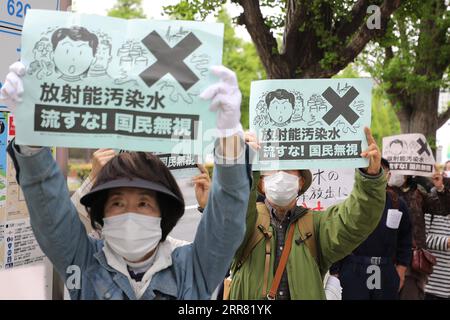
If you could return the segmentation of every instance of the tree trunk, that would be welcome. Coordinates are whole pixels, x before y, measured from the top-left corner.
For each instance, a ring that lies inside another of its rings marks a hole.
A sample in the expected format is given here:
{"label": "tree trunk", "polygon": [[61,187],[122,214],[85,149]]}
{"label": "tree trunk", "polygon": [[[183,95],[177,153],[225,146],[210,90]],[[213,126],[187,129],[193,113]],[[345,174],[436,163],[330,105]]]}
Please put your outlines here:
{"label": "tree trunk", "polygon": [[[402,133],[420,133],[424,134],[431,146],[434,148],[436,131],[439,128],[438,113],[437,109],[439,96],[439,90],[437,87],[436,89],[424,92],[417,92],[411,99],[408,106],[402,106],[402,110],[397,113],[400,123]],[[411,112],[407,112],[406,110],[411,110]]]}

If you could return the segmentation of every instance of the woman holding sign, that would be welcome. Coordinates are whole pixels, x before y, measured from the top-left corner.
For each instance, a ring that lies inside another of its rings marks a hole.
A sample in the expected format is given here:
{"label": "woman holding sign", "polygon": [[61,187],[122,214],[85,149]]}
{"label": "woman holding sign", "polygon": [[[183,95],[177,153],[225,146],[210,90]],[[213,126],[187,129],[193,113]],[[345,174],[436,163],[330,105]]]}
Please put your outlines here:
{"label": "woman holding sign", "polygon": [[[82,197],[81,203],[87,207],[93,226],[102,229],[103,239],[98,240],[88,237],[69,196],[65,179],[53,158],[49,148],[16,145],[13,140],[7,149],[13,159],[29,210],[31,223],[40,247],[50,259],[58,272],[65,281],[72,299],[209,299],[213,291],[221,281],[244,234],[245,218],[250,188],[250,175],[243,159],[246,155],[241,142],[242,128],[239,121],[241,96],[235,74],[224,67],[212,67],[212,72],[220,78],[220,82],[206,89],[201,98],[212,99],[211,108],[217,110],[217,124],[219,143],[216,149],[216,165],[208,203],[204,211],[194,242],[190,245],[167,236],[184,212],[184,202],[181,192],[169,170],[156,156],[142,152],[121,153],[106,163],[99,173],[89,193]],[[22,76],[26,73],[22,63],[14,63],[0,93],[12,112],[23,92]],[[224,159],[242,164],[223,164]]]}

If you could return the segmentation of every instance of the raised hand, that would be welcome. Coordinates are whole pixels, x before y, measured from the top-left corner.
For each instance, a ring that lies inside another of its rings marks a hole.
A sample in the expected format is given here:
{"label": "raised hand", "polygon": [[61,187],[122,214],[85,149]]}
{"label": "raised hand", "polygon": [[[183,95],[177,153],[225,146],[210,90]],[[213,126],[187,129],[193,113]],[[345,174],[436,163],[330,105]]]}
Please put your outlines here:
{"label": "raised hand", "polygon": [[252,132],[248,131],[247,130],[244,134],[245,142],[254,150],[259,150],[261,147],[257,140],[256,134]]}
{"label": "raised hand", "polygon": [[211,100],[210,109],[212,111],[217,111],[217,121],[218,137],[225,137],[230,136],[242,131],[242,127],[240,123],[240,117],[241,115],[240,108],[242,96],[238,86],[237,78],[235,73],[229,69],[223,66],[213,66],[210,71],[220,78],[220,82],[212,85],[207,88],[201,93],[200,98],[207,100]]}
{"label": "raised hand", "polygon": [[22,101],[22,96],[24,91],[22,78],[25,74],[25,66],[20,62],[14,62],[9,68],[9,72],[0,91],[0,101],[6,105],[11,113],[14,113],[18,104]]}
{"label": "raised hand", "polygon": [[92,181],[97,177],[97,175],[106,163],[112,159],[114,156],[115,158],[116,152],[112,149],[97,149],[93,154],[92,161],[92,168],[91,172],[89,176]]}
{"label": "raised hand", "polygon": [[381,153],[378,146],[377,146],[376,142],[371,133],[371,132],[370,128],[366,127],[364,129],[366,136],[368,147],[366,150],[361,153],[361,157],[369,159],[369,165],[365,170],[367,174],[372,175],[378,175],[380,171],[381,165]]}
{"label": "raised hand", "polygon": [[194,183],[195,187],[195,192],[196,198],[198,203],[201,208],[205,208],[207,203],[210,188],[211,182],[211,180],[208,172],[206,168],[202,165],[198,164],[198,168],[200,169],[201,173],[193,178],[192,181]]}
{"label": "raised hand", "polygon": [[443,179],[444,179],[443,175],[440,171],[439,165],[435,164],[435,171],[432,177],[433,184],[435,188],[439,191],[443,190],[444,188],[444,183]]}

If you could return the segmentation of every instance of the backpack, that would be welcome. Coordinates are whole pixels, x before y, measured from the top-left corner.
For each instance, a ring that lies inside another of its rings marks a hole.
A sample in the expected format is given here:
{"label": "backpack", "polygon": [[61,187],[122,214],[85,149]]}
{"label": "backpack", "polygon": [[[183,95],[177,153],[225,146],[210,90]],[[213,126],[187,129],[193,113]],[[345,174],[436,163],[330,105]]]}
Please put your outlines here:
{"label": "backpack", "polygon": [[[268,279],[268,274],[270,267],[269,262],[270,264],[271,245],[270,240],[273,234],[269,232],[270,222],[270,213],[266,205],[261,202],[257,202],[256,205],[257,216],[254,230],[243,249],[236,263],[233,263],[232,272],[233,273],[240,269],[257,245],[264,239],[266,242],[266,253],[264,279],[264,285],[263,292],[266,292]],[[296,223],[301,236],[299,239],[295,240],[296,244],[299,245],[304,241],[311,255],[317,263],[319,267],[319,264],[314,230],[313,217],[313,213],[306,208],[297,206],[294,210],[300,210],[299,217]],[[231,277],[227,277],[224,282],[224,292],[223,299],[228,300],[231,283]]]}
{"label": "backpack", "polygon": [[[270,212],[264,203],[260,202],[256,203],[257,211],[257,216],[255,229],[244,249],[240,257],[236,266],[237,271],[245,262],[259,242],[265,238],[269,241],[272,236],[272,234],[268,231],[270,226]],[[301,239],[297,239],[295,243],[299,244],[304,241],[308,248],[313,258],[317,261],[317,251],[314,231],[313,218],[313,213],[307,209],[302,207],[296,207],[295,210],[300,210],[302,211],[301,215],[296,222],[298,228],[301,235]]]}

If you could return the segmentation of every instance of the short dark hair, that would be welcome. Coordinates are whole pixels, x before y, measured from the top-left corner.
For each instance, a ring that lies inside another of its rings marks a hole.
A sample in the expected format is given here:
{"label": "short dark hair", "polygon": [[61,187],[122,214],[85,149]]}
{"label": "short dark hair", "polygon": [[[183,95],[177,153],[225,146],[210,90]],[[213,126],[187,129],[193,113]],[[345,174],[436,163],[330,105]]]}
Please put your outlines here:
{"label": "short dark hair", "polygon": [[388,170],[390,169],[390,165],[388,160],[384,158],[381,158],[381,165],[384,169],[388,169]]}
{"label": "short dark hair", "polygon": [[277,89],[277,90],[269,92],[266,96],[265,99],[266,105],[269,106],[273,99],[277,98],[278,99],[288,99],[291,104],[292,108],[294,108],[295,102],[295,98],[294,94],[284,89]]}
{"label": "short dark hair", "polygon": [[58,44],[62,40],[67,37],[74,41],[87,41],[92,50],[95,57],[98,45],[98,37],[93,33],[92,33],[83,27],[75,26],[70,28],[60,28],[56,30],[53,34],[51,40],[54,51]]}
{"label": "short dark hair", "polygon": [[[164,241],[170,232],[184,213],[185,206],[183,196],[176,181],[168,168],[162,162],[158,157],[150,153],[142,152],[125,152],[119,154],[109,161],[100,171],[92,188],[110,181],[122,178],[138,178],[158,183],[169,189],[181,201],[174,201],[173,197],[156,191],[156,197],[161,213],[161,221],[162,237],[161,241]],[[96,198],[93,202],[91,207],[86,208],[89,214],[91,220],[91,224],[94,229],[98,229],[103,226],[104,210],[109,190],[105,190],[96,194]]]}
{"label": "short dark hair", "polygon": [[391,141],[389,145],[391,148],[392,144],[397,143],[401,144],[401,145],[403,149],[404,145],[403,141],[399,139],[394,139],[396,140]]}

